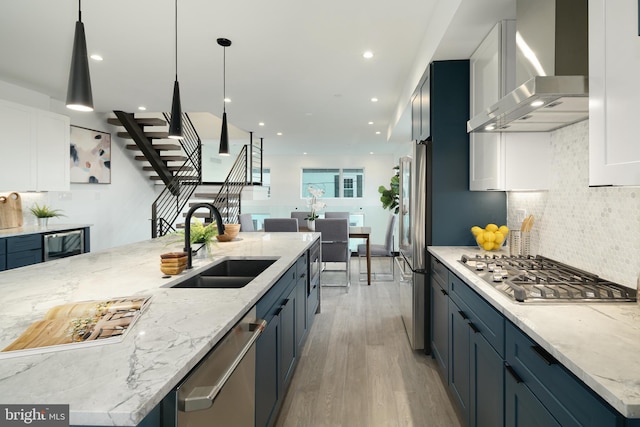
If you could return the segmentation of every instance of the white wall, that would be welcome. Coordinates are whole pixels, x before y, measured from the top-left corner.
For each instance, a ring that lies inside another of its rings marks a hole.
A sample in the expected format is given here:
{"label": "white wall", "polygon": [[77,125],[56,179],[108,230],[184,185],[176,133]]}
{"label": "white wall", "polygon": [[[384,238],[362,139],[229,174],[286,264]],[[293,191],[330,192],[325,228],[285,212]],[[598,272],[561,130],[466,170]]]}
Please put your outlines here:
{"label": "white wall", "polygon": [[552,133],[552,152],[550,158],[550,190],[545,192],[508,192],[508,213],[509,225],[515,222],[516,209],[526,209],[528,213],[535,215],[535,224],[532,234],[532,250],[537,253],[577,267],[630,287],[635,287],[637,278],[640,273],[640,187],[605,187],[589,188],[588,183],[589,151],[588,120]]}
{"label": "white wall", "polygon": [[111,153],[111,161],[112,169],[111,184],[71,184],[70,192],[21,193],[25,223],[35,223],[35,219],[27,210],[35,202],[46,203],[63,210],[66,217],[52,219],[50,223],[91,224],[91,247],[92,251],[108,248],[151,238],[150,224],[151,206],[159,191],[148,178],[144,176],[138,163],[133,158],[133,152],[124,148],[125,141],[116,136],[117,128],[106,123],[107,115],[100,113],[81,113],[68,110],[61,102],[51,99],[45,95],[0,81],[0,98],[69,116],[73,125],[111,133],[112,146]]}

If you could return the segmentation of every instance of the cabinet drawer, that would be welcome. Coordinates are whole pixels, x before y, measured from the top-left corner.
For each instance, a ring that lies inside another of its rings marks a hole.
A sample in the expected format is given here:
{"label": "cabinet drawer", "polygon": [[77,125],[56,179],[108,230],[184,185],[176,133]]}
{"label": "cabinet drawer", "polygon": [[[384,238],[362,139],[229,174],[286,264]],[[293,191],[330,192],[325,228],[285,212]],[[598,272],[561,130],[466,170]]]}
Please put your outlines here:
{"label": "cabinet drawer", "polygon": [[468,318],[469,322],[473,324],[478,330],[500,355],[504,357],[504,317],[485,301],[474,291],[459,278],[450,272],[449,275],[449,296],[460,306],[467,305],[469,313],[464,313]]}
{"label": "cabinet drawer", "polygon": [[10,253],[6,254],[6,268],[11,269],[25,266],[35,264],[42,262],[42,253],[41,249],[34,249],[25,251]]}
{"label": "cabinet drawer", "polygon": [[7,238],[7,246],[6,251],[10,254],[16,252],[31,250],[35,249],[42,250],[42,235],[38,234],[29,235],[19,236]]}
{"label": "cabinet drawer", "polygon": [[6,254],[6,239],[0,239],[0,258],[5,258],[2,256]]}
{"label": "cabinet drawer", "polygon": [[298,260],[296,263],[297,274],[297,278],[306,277],[307,273],[307,253],[305,252]]}
{"label": "cabinet drawer", "polygon": [[294,265],[286,272],[258,302],[256,305],[256,313],[257,317],[269,321],[274,314],[277,308],[283,294],[292,285],[295,280],[296,272],[296,266]]}
{"label": "cabinet drawer", "polygon": [[431,256],[431,270],[432,276],[436,276],[439,282],[444,289],[448,292],[448,271],[447,267],[443,264],[435,257]]}
{"label": "cabinet drawer", "polygon": [[513,370],[562,426],[580,426],[584,425],[603,426],[617,426],[622,425],[622,416],[613,409],[565,368],[553,357],[510,322],[506,324],[506,360]]}

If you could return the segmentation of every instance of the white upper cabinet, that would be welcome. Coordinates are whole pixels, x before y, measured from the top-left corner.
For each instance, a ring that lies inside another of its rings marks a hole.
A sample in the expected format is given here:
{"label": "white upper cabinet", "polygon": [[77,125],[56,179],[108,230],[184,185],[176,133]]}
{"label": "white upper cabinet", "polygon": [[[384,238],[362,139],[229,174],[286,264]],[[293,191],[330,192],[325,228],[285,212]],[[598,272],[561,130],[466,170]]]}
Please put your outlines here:
{"label": "white upper cabinet", "polygon": [[640,143],[638,143],[638,112],[640,108],[640,36],[638,2],[634,0],[589,0],[589,89],[590,93],[589,114],[590,118],[589,129],[589,184],[593,186],[610,185],[640,185]]}
{"label": "white upper cabinet", "polygon": [[[541,162],[535,168],[531,161],[545,158],[550,152],[550,135],[546,133],[470,133],[470,179],[469,188],[473,191],[500,190],[539,190],[548,188],[547,169],[548,162]],[[474,116],[495,103],[503,96],[515,88],[515,20],[506,20],[497,23],[471,56],[470,61],[470,117]]]}
{"label": "white upper cabinet", "polygon": [[69,179],[70,121],[67,116],[53,113],[5,101],[0,101],[0,128],[4,129],[0,134],[0,158],[4,161],[0,170],[0,191],[67,191],[70,187]]}

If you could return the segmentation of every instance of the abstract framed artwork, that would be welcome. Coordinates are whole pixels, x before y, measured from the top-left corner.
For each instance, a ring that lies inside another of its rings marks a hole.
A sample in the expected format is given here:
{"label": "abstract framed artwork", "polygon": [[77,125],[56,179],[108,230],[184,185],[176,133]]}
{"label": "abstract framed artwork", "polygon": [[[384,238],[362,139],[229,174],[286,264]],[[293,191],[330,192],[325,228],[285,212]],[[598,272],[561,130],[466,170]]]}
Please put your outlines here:
{"label": "abstract framed artwork", "polygon": [[75,126],[71,126],[70,133],[70,183],[84,183],[107,184],[111,184],[111,137],[110,133],[102,132]]}

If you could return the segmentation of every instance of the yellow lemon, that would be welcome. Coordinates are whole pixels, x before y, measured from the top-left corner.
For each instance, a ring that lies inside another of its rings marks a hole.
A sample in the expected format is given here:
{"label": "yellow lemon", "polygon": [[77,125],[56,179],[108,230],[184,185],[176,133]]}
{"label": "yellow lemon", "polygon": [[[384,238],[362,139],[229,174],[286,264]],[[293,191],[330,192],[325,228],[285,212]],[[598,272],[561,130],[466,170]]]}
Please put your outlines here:
{"label": "yellow lemon", "polygon": [[496,240],[496,236],[494,232],[490,231],[485,231],[484,234],[484,241],[487,242],[493,242]]}
{"label": "yellow lemon", "polygon": [[499,227],[495,224],[491,223],[489,224],[487,224],[487,226],[485,228],[486,231],[493,232],[497,231]]}
{"label": "yellow lemon", "polygon": [[475,236],[479,235],[477,234],[483,231],[479,226],[473,226],[471,229],[472,234]]}
{"label": "yellow lemon", "polygon": [[503,233],[499,231],[494,232],[495,238],[494,242],[497,244],[502,244],[504,241],[505,237]]}
{"label": "yellow lemon", "polygon": [[505,225],[501,225],[503,226],[500,226],[498,231],[500,231],[505,237],[509,232],[509,228]]}
{"label": "yellow lemon", "polygon": [[502,247],[502,243],[500,243],[494,242],[493,247],[494,250],[497,250],[501,248]]}
{"label": "yellow lemon", "polygon": [[484,241],[483,248],[486,250],[492,250],[494,246],[493,242]]}
{"label": "yellow lemon", "polygon": [[484,235],[484,233],[479,233],[476,237],[476,242],[481,245],[485,242]]}

